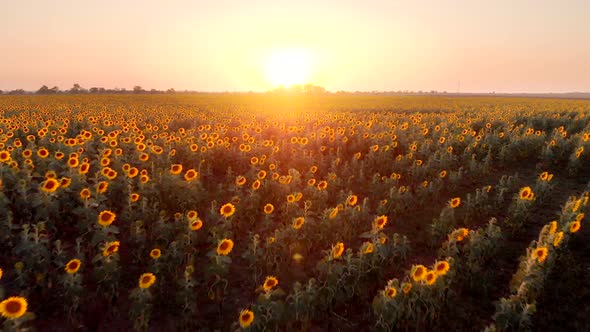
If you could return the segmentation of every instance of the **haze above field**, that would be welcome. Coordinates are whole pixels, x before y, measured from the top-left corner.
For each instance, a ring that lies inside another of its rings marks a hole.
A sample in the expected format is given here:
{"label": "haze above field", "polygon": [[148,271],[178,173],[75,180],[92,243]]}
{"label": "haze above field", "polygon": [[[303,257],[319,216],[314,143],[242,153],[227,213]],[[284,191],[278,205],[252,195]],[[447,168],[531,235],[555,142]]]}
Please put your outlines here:
{"label": "haze above field", "polygon": [[144,88],[211,91],[266,91],[279,84],[312,83],[330,90],[365,91],[432,90],[454,92],[565,92],[590,90],[590,23],[588,17],[590,2],[583,0],[562,2],[546,0],[494,1],[310,1],[191,1],[172,0],[164,2],[148,0],[56,1],[7,1],[1,5],[0,42],[3,50],[0,59],[0,90],[21,89],[36,91],[42,84],[68,90],[76,82],[84,87],[127,88],[140,85]]}

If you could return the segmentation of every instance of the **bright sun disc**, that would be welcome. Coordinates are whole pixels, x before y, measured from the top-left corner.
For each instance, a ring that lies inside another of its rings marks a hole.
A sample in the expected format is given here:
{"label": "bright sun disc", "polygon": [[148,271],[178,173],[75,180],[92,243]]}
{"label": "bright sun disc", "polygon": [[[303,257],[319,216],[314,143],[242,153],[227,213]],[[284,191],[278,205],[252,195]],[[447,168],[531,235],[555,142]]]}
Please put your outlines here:
{"label": "bright sun disc", "polygon": [[269,55],[266,61],[266,73],[268,81],[274,86],[283,86],[287,87],[296,84],[303,84],[308,82],[311,66],[311,56],[306,50],[298,49],[285,49],[281,50],[278,50]]}

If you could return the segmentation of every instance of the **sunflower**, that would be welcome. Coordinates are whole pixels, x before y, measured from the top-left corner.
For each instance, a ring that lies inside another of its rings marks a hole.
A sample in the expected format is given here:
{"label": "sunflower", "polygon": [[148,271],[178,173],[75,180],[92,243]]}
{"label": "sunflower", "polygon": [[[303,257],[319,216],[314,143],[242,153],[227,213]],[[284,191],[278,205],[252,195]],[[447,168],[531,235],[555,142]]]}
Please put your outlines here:
{"label": "sunflower", "polygon": [[299,229],[302,227],[305,222],[305,221],[304,217],[298,217],[294,219],[293,224],[293,228],[298,230]]}
{"label": "sunflower", "polygon": [[406,282],[402,284],[402,291],[404,294],[408,294],[411,290],[412,288],[412,284],[408,282]]}
{"label": "sunflower", "polygon": [[146,289],[150,287],[154,284],[156,280],[156,276],[152,273],[145,273],[141,275],[139,279],[139,287],[143,289]]}
{"label": "sunflower", "polygon": [[79,196],[80,194],[80,198],[85,200],[91,197],[91,191],[87,188],[85,188],[81,190]]}
{"label": "sunflower", "polygon": [[199,175],[199,174],[196,170],[192,169],[188,169],[184,175],[184,179],[188,182],[195,180]]}
{"label": "sunflower", "polygon": [[534,196],[534,193],[533,193],[531,188],[527,186],[520,189],[519,194],[519,199],[524,200],[532,200]]}
{"label": "sunflower", "polygon": [[556,233],[555,237],[554,235],[553,243],[554,247],[559,247],[560,244],[563,239],[564,235],[564,233],[560,231],[561,232]]}
{"label": "sunflower", "polygon": [[387,224],[388,218],[387,216],[383,215],[382,215],[375,218],[374,223],[375,228],[382,229]]}
{"label": "sunflower", "polygon": [[547,181],[549,176],[549,173],[546,171],[543,172],[539,175],[541,176],[539,176],[542,181]]}
{"label": "sunflower", "polygon": [[343,253],[345,248],[343,243],[342,242],[338,242],[335,246],[332,247],[331,254],[332,258],[336,259],[341,257],[341,256]]}
{"label": "sunflower", "polygon": [[225,217],[228,218],[232,216],[235,212],[236,210],[234,205],[230,203],[225,203],[220,209],[220,214]]}
{"label": "sunflower", "polygon": [[246,328],[250,326],[254,320],[255,316],[253,312],[250,310],[245,309],[240,312],[239,319],[239,323],[242,328]]}
{"label": "sunflower", "polygon": [[435,273],[439,276],[445,275],[449,270],[450,269],[450,265],[447,261],[443,260],[444,261],[439,261],[435,263],[434,268]]}
{"label": "sunflower", "polygon": [[423,281],[424,282],[428,285],[431,285],[435,283],[437,279],[437,275],[435,271],[428,271],[425,275]]}
{"label": "sunflower", "polygon": [[580,222],[584,219],[585,215],[584,213],[580,213],[576,215],[575,221]]}
{"label": "sunflower", "polygon": [[548,249],[545,247],[537,247],[533,252],[531,257],[541,263],[545,261],[548,255]]}
{"label": "sunflower", "polygon": [[460,205],[461,201],[461,198],[459,197],[455,197],[457,198],[452,198],[449,202],[449,206],[454,209],[455,208],[456,208]]}
{"label": "sunflower", "polygon": [[108,189],[109,183],[106,181],[102,181],[98,183],[97,189],[97,193],[105,193]]}
{"label": "sunflower", "polygon": [[149,180],[150,179],[148,175],[141,175],[140,177],[140,181],[142,184],[146,184]]}
{"label": "sunflower", "polygon": [[88,173],[88,172],[90,168],[90,164],[88,163],[82,163],[79,168],[78,171],[79,174],[84,174]]}
{"label": "sunflower", "polygon": [[304,195],[300,192],[297,192],[295,195],[295,201],[297,201],[297,202],[301,200],[303,196]]}
{"label": "sunflower", "polygon": [[144,152],[142,152],[141,154],[140,152],[139,159],[140,161],[144,161],[144,162],[149,160],[149,154],[148,154]]}
{"label": "sunflower", "polygon": [[558,226],[558,225],[557,221],[551,221],[549,225],[549,234],[555,234],[557,230]]}
{"label": "sunflower", "polygon": [[351,195],[347,197],[346,203],[351,206],[357,205],[356,204],[358,200],[358,197],[355,195]]}
{"label": "sunflower", "polygon": [[247,180],[244,176],[240,175],[238,177],[237,175],[235,182],[237,186],[241,186],[245,184]]}
{"label": "sunflower", "polygon": [[109,168],[108,169],[105,175],[109,180],[112,180],[116,178],[118,174],[117,172]]}
{"label": "sunflower", "polygon": [[139,200],[140,196],[140,194],[136,193],[132,193],[130,196],[130,201],[133,202],[137,202]]}
{"label": "sunflower", "polygon": [[327,181],[323,180],[318,183],[317,188],[320,190],[326,190],[328,185]]}
{"label": "sunflower", "polygon": [[109,210],[104,210],[99,214],[98,219],[98,223],[103,226],[108,226],[112,224],[116,217],[115,213]]}
{"label": "sunflower", "polygon": [[72,182],[71,178],[63,177],[60,180],[60,187],[64,188],[68,188],[71,184]]}
{"label": "sunflower", "polygon": [[447,174],[447,171],[446,170],[442,170],[441,172],[440,170],[439,177],[441,178],[445,178]]}
{"label": "sunflower", "polygon": [[57,176],[56,172],[51,170],[52,171],[47,171],[45,175],[46,180],[47,179],[51,178],[55,179]]}
{"label": "sunflower", "polygon": [[288,195],[287,196],[287,202],[290,203],[294,203],[296,201],[295,196],[296,195],[290,194]]}
{"label": "sunflower", "polygon": [[127,170],[127,176],[128,178],[132,178],[136,177],[139,173],[139,171],[136,167],[132,167]]}
{"label": "sunflower", "polygon": [[232,251],[234,244],[234,242],[230,239],[224,239],[220,241],[217,248],[217,254],[220,255],[226,256],[227,255]]}
{"label": "sunflower", "polygon": [[170,173],[173,175],[177,175],[181,173],[182,171],[183,166],[180,164],[173,164],[172,166],[171,164]]}
{"label": "sunflower", "polygon": [[263,209],[264,213],[268,215],[269,214],[271,214],[274,210],[274,206],[271,204],[269,203],[265,205]]}
{"label": "sunflower", "polygon": [[199,230],[203,225],[203,223],[201,219],[197,219],[192,221],[191,221],[189,225],[190,229],[193,231]]}
{"label": "sunflower", "polygon": [[581,227],[581,225],[580,221],[574,221],[570,223],[569,229],[570,233],[574,233],[578,232]]}
{"label": "sunflower", "polygon": [[334,219],[338,214],[339,210],[336,206],[336,208],[333,208],[329,214],[329,219]]}
{"label": "sunflower", "polygon": [[268,292],[278,285],[278,280],[276,277],[272,276],[267,276],[263,285],[263,288],[265,292]]}
{"label": "sunflower", "polygon": [[191,210],[186,213],[186,216],[189,221],[193,221],[197,219],[198,215],[197,211],[193,210]]}
{"label": "sunflower", "polygon": [[464,240],[469,234],[469,230],[466,228],[461,228],[456,231],[456,238],[455,238],[457,242],[460,242]]}
{"label": "sunflower", "polygon": [[41,158],[44,159],[48,157],[49,155],[49,151],[45,148],[41,148],[37,151],[37,155]]}
{"label": "sunflower", "polygon": [[[11,160],[11,156],[9,151],[3,150],[4,151],[0,151],[0,162],[6,163],[10,161]],[[24,151],[23,154],[24,156]]]}
{"label": "sunflower", "polygon": [[155,260],[159,259],[161,256],[161,250],[156,248],[150,251],[150,257]]}
{"label": "sunflower", "polygon": [[267,176],[267,172],[264,170],[260,170],[257,175],[258,179],[262,180]]}
{"label": "sunflower", "polygon": [[254,190],[258,190],[260,188],[261,184],[260,180],[256,179],[258,180],[255,180],[252,184],[252,189]]}
{"label": "sunflower", "polygon": [[16,319],[22,317],[26,313],[28,305],[26,298],[22,297],[10,297],[0,302],[0,314],[4,317],[8,319]]}
{"label": "sunflower", "polygon": [[394,287],[388,286],[383,292],[384,296],[390,299],[392,299],[396,297],[397,295],[397,289]]}
{"label": "sunflower", "polygon": [[79,166],[79,162],[78,158],[74,158],[70,157],[67,162],[68,166],[71,168],[75,168]]}
{"label": "sunflower", "polygon": [[73,274],[77,272],[80,268],[81,264],[81,261],[78,259],[71,259],[65,266],[65,271],[69,274]]}
{"label": "sunflower", "polygon": [[44,192],[48,193],[52,193],[56,191],[60,185],[59,181],[53,178],[48,178],[50,179],[47,179],[41,183],[41,190]]}
{"label": "sunflower", "polygon": [[427,272],[427,270],[425,266],[421,265],[416,265],[412,267],[412,270],[411,275],[413,280],[417,282],[418,281],[420,281],[424,279]]}
{"label": "sunflower", "polygon": [[374,247],[373,243],[369,242],[365,242],[362,250],[363,254],[369,254],[374,252]]}
{"label": "sunflower", "polygon": [[109,242],[105,244],[105,246],[103,250],[103,256],[110,256],[110,255],[118,252],[120,246],[120,242],[118,241],[112,241],[114,242]]}

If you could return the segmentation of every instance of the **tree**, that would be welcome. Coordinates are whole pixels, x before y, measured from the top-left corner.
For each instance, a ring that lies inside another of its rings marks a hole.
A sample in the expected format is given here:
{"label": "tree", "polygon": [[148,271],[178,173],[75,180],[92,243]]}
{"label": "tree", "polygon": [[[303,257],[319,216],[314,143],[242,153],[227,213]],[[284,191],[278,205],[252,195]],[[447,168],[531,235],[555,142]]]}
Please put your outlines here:
{"label": "tree", "polygon": [[68,92],[73,94],[86,93],[89,91],[80,86],[81,85],[77,83],[73,85],[73,86]]}
{"label": "tree", "polygon": [[49,92],[49,88],[45,85],[42,86],[42,87],[38,89],[36,93],[39,94],[48,94]]}
{"label": "tree", "polygon": [[172,88],[171,88],[167,90],[166,93],[171,94],[175,94],[175,90]]}
{"label": "tree", "polygon": [[134,86],[133,89],[133,93],[137,93],[136,94],[145,92],[145,90],[140,86]]}

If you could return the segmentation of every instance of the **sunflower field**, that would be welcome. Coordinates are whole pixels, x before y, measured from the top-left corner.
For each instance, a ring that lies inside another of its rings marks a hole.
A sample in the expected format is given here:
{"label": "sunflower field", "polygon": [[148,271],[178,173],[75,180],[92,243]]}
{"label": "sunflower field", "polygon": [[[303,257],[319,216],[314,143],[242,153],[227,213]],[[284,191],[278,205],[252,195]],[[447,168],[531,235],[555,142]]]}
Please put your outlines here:
{"label": "sunflower field", "polygon": [[590,269],[588,231],[585,214],[590,212],[590,101],[522,98],[351,95],[283,96],[259,94],[196,94],[192,95],[116,95],[0,96],[0,323],[5,331],[397,331],[453,331],[590,330]]}

